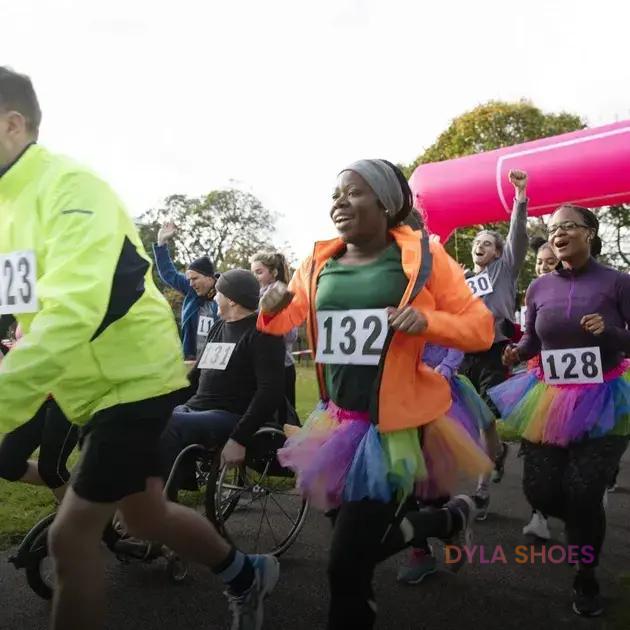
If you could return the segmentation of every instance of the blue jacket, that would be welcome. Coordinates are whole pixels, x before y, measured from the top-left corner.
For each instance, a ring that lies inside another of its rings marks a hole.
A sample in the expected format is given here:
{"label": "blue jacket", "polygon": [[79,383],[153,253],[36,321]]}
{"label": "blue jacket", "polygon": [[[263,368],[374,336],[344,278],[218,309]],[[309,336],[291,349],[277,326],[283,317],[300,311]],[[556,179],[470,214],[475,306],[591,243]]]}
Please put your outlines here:
{"label": "blue jacket", "polygon": [[[184,354],[187,359],[196,357],[196,342],[198,323],[198,315],[200,306],[208,300],[206,298],[198,296],[183,273],[177,271],[171,259],[166,245],[160,246],[153,243],[153,251],[158,273],[163,282],[184,295],[181,318],[182,343]],[[213,318],[218,318],[218,308],[216,302],[212,301],[210,305]]]}

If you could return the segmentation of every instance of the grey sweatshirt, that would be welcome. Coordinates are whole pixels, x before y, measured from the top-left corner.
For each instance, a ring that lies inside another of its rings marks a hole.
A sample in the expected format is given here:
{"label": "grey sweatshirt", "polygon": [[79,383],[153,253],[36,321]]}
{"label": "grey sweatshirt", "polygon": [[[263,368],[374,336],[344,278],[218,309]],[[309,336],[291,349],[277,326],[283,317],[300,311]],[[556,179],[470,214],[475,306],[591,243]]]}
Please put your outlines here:
{"label": "grey sweatshirt", "polygon": [[528,246],[528,237],[526,229],[527,219],[527,201],[519,203],[515,199],[510,221],[510,226],[502,255],[487,266],[485,270],[488,274],[494,291],[481,298],[495,317],[495,343],[509,339],[505,333],[506,321],[513,322],[514,318],[518,275],[526,257]]}

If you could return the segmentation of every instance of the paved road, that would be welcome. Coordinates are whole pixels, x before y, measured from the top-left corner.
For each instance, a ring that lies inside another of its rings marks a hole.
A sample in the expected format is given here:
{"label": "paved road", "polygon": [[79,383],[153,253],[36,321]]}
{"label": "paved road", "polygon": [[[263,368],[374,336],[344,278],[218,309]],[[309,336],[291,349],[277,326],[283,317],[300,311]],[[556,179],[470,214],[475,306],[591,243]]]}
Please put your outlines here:
{"label": "paved road", "polygon": [[[399,555],[379,567],[376,578],[379,607],[378,629],[385,630],[463,629],[508,630],[525,628],[611,630],[610,620],[581,620],[572,614],[568,603],[572,574],[569,566],[548,564],[520,565],[514,561],[515,546],[525,543],[520,531],[529,514],[520,490],[520,462],[511,451],[504,482],[494,489],[492,510],[487,521],[476,528],[476,540],[490,556],[496,545],[504,545],[508,563],[487,565],[477,563],[466,567],[457,577],[443,571],[421,586],[403,587],[394,584]],[[161,565],[123,565],[108,557],[109,603],[106,630],[185,629],[220,629],[228,626],[228,616],[220,585],[206,569],[194,569],[185,583],[173,586],[167,579]],[[325,518],[312,514],[298,541],[282,561],[283,572],[277,594],[268,602],[266,627],[270,629],[319,629],[325,627],[327,596],[325,572],[329,528]],[[620,488],[609,500],[609,531],[601,574],[602,587],[613,611],[620,601],[619,575],[630,571],[630,457],[626,456],[620,478]],[[45,630],[48,606],[29,591],[23,575],[5,563],[6,554],[0,556],[0,630]],[[556,543],[562,540],[560,522],[551,521]]]}

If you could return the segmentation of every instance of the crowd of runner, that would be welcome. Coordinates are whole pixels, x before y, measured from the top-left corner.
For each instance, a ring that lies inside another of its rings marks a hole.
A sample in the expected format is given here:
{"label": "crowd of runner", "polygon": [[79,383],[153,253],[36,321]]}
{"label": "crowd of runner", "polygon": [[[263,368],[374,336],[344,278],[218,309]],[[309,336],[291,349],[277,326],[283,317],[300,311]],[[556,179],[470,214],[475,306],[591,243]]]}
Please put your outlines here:
{"label": "crowd of runner", "polygon": [[[527,240],[527,173],[516,169],[508,173],[515,197],[507,237],[493,230],[480,230],[472,244],[473,270],[464,271],[429,232],[402,171],[386,160],[358,160],[338,172],[328,212],[338,237],[317,243],[292,276],[282,253],[262,250],[251,257],[251,270],[231,269],[219,274],[207,254],[189,263],[184,274],[172,263],[167,246],[178,230],[171,222],[161,228],[150,259],[122,202],[100,178],[69,160],[53,154],[37,143],[41,111],[30,79],[0,66],[0,431],[0,478],[49,487],[60,504],[48,538],[57,573],[50,627],[59,630],[100,628],[104,613],[104,569],[99,547],[104,528],[116,513],[132,537],[162,542],[182,557],[208,566],[225,584],[234,630],[261,629],[264,599],[275,589],[280,569],[275,556],[245,554],[224,539],[204,516],[177,503],[177,490],[187,488],[195,472],[182,465],[168,501],[162,489],[180,452],[191,443],[214,448],[226,466],[243,464],[252,435],[270,419],[288,426],[277,460],[295,473],[298,491],[331,519],[332,531],[328,569],[330,593],[328,629],[372,629],[377,611],[373,580],[376,564],[408,547],[410,553],[398,572],[400,582],[419,583],[438,569],[430,538],[470,546],[473,521],[487,518],[491,483],[502,479],[509,446],[498,438],[497,420],[513,428],[521,438],[524,492],[533,514],[522,532],[549,539],[548,517],[564,521],[568,543],[583,551],[576,564],[571,607],[580,616],[598,616],[603,609],[596,571],[605,536],[607,489],[613,489],[630,430],[630,277],[596,261],[602,247],[595,213],[567,202],[550,215],[546,240]],[[313,357],[321,402],[295,427],[296,372],[291,350],[303,325]],[[163,281],[184,296],[179,331],[172,310],[151,279],[152,261]],[[531,247],[537,272],[522,305],[517,303],[517,281]],[[66,461],[78,442],[82,455],[71,476]],[[471,494],[459,494],[465,476],[469,479]],[[520,330],[515,313],[522,307],[524,327]]]}

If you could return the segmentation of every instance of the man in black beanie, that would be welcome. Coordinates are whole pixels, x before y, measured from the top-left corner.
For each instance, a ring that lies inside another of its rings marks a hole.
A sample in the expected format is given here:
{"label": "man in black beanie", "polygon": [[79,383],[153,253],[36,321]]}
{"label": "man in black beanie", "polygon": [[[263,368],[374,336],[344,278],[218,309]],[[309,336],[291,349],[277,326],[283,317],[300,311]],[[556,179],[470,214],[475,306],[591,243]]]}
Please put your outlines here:
{"label": "man in black beanie", "polygon": [[220,319],[210,330],[206,347],[190,377],[197,390],[195,395],[185,404],[175,408],[168,426],[162,437],[165,477],[180,451],[189,444],[199,443],[210,447],[223,446],[222,462],[226,464],[238,464],[244,461],[246,447],[253,434],[265,423],[270,421],[284,403],[284,362],[285,346],[282,338],[259,332],[256,327],[259,292],[259,283],[250,271],[235,269],[217,276],[216,293]]}
{"label": "man in black beanie", "polygon": [[158,232],[157,243],[152,246],[157,270],[162,281],[184,296],[181,314],[182,345],[186,360],[194,360],[198,358],[203,350],[209,330],[218,318],[217,305],[213,300],[216,279],[214,265],[207,255],[199,258],[190,263],[185,274],[177,271],[169,255],[167,244],[176,234],[176,226],[172,223],[166,223]]}

